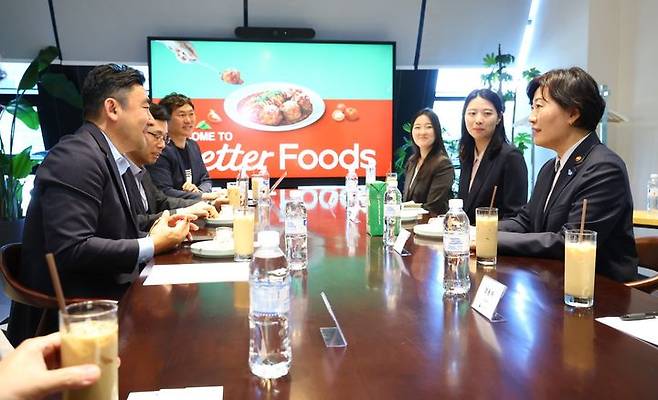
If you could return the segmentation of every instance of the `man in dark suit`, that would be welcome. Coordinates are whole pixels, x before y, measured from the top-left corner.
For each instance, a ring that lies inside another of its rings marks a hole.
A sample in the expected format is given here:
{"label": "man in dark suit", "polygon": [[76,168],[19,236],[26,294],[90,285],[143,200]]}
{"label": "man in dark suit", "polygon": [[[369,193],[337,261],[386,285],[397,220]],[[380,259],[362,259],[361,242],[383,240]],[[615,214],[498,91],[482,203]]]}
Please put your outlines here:
{"label": "man in dark suit", "polygon": [[149,173],[144,167],[155,163],[168,141],[167,130],[167,123],[169,115],[165,108],[155,103],[150,103],[150,110],[153,120],[149,122],[145,131],[146,147],[125,154],[131,162],[130,169],[125,173],[131,173],[133,177],[127,185],[128,193],[137,213],[138,224],[143,231],[148,231],[152,225],[162,214],[165,210],[169,210],[171,214],[193,214],[200,218],[217,217],[217,211],[214,206],[202,201],[167,196],[153,183]]}
{"label": "man in dark suit", "polygon": [[169,136],[172,140],[165,148],[156,163],[147,167],[155,184],[167,195],[177,197],[200,200],[215,200],[218,196],[216,192],[212,192],[212,182],[209,176],[198,144],[191,138],[196,120],[194,105],[189,97],[177,93],[170,93],[158,103],[168,111],[171,116],[168,126]]}
{"label": "man in dark suit", "polygon": [[535,79],[529,84],[527,93],[531,100],[532,110],[529,119],[536,144],[557,151],[556,159],[548,161],[540,171],[534,191],[528,204],[514,218],[500,222],[498,239],[499,252],[503,254],[563,259],[564,255],[564,233],[566,229],[577,229],[581,220],[583,200],[588,199],[584,229],[597,231],[596,272],[621,282],[637,279],[637,262],[632,223],[633,204],[626,167],[621,158],[600,142],[594,130],[603,114],[605,103],[598,91],[598,85],[586,72],[579,68],[550,71]]}
{"label": "man in dark suit", "polygon": [[[46,253],[54,253],[65,297],[119,298],[123,293],[138,270],[138,266],[157,254],[176,247],[188,235],[190,224],[185,216],[165,216],[147,235],[138,229],[134,211],[130,207],[122,175],[129,166],[124,154],[145,146],[143,132],[150,118],[148,98],[143,86],[144,78],[140,72],[124,65],[109,64],[99,66],[90,71],[83,85],[82,94],[86,121],[74,135],[68,135],[52,148],[37,172],[25,223],[22,251],[22,264],[19,279],[30,288],[50,294],[54,292],[44,257]],[[14,303],[11,311],[8,334],[14,345],[34,334],[41,311]],[[48,331],[56,328],[56,311],[47,320]]]}

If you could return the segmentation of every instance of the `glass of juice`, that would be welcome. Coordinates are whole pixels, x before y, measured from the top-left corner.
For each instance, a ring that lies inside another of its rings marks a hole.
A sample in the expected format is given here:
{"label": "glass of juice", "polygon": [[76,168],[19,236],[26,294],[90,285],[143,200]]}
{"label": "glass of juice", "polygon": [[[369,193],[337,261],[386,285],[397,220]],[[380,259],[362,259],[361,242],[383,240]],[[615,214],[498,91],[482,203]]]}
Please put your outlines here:
{"label": "glass of juice", "polygon": [[497,261],[497,243],[498,221],[498,209],[491,207],[480,207],[476,209],[476,252],[477,264],[487,268],[494,268]]}
{"label": "glass of juice", "polygon": [[240,205],[240,191],[238,186],[236,182],[228,182],[227,185],[227,193],[228,197],[229,205],[233,207],[234,209],[239,207]]}
{"label": "glass of juice", "polygon": [[234,260],[237,261],[250,261],[254,250],[254,230],[255,226],[254,211],[252,208],[242,207],[234,211],[233,231],[235,251]]}
{"label": "glass of juice", "polygon": [[71,304],[66,307],[64,312],[59,314],[59,328],[61,336],[61,358],[62,366],[66,367],[84,364],[97,364],[101,371],[100,379],[91,386],[81,389],[64,391],[63,400],[118,400],[118,337],[117,302],[109,300],[95,300]]}
{"label": "glass of juice", "polygon": [[581,236],[580,230],[567,230],[565,234],[565,268],[564,291],[564,298],[565,304],[574,307],[591,307],[593,303],[596,256],[596,243],[597,233],[590,230],[584,230]]}

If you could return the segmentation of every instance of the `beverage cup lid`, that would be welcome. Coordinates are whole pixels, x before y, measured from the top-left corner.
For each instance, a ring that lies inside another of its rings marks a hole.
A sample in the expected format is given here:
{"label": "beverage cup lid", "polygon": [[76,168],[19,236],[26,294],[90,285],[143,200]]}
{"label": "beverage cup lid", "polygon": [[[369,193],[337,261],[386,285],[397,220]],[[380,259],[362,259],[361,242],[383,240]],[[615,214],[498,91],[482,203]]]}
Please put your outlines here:
{"label": "beverage cup lid", "polygon": [[258,243],[263,247],[279,247],[279,232],[270,230],[268,231],[262,231],[258,232]]}
{"label": "beverage cup lid", "polygon": [[450,209],[457,208],[463,208],[463,200],[461,199],[450,199],[449,202],[449,207]]}

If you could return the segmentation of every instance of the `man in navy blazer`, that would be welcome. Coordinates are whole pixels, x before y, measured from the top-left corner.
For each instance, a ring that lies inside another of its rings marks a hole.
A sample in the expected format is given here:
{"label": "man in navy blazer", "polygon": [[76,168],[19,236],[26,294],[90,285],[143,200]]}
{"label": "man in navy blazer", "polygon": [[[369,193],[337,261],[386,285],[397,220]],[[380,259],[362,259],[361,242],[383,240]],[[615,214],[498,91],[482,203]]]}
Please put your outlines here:
{"label": "man in navy blazer", "polygon": [[162,99],[158,104],[164,107],[171,116],[168,126],[169,134],[171,141],[165,148],[155,164],[147,167],[155,184],[168,196],[200,200],[214,200],[219,196],[211,191],[213,183],[209,177],[198,143],[191,139],[196,120],[194,105],[189,97],[177,93],[171,93]]}
{"label": "man in navy blazer", "polygon": [[627,171],[622,159],[600,142],[594,130],[604,112],[605,102],[599,94],[596,82],[583,69],[575,68],[550,71],[535,79],[529,84],[527,92],[531,100],[532,110],[529,120],[536,144],[557,151],[557,158],[547,162],[540,171],[531,199],[514,218],[500,222],[498,240],[499,252],[503,254],[564,259],[564,230],[577,229],[581,220],[583,200],[587,199],[585,229],[597,231],[596,272],[621,282],[637,279],[637,257],[635,247],[632,222],[633,205]]}
{"label": "man in navy blazer", "polygon": [[[143,87],[144,77],[140,72],[124,65],[110,64],[99,66],[90,71],[84,82],[82,93],[86,122],[72,135],[67,135],[51,150],[37,171],[31,199],[26,216],[22,249],[22,262],[19,279],[30,288],[49,294],[54,293],[45,259],[45,253],[54,253],[65,297],[119,298],[138,270],[138,266],[156,254],[177,246],[188,235],[190,224],[186,218],[165,216],[147,235],[138,229],[135,212],[130,206],[122,175],[129,168],[125,153],[145,146],[144,130],[150,118],[148,98]],[[14,345],[34,334],[42,311],[14,303],[11,311],[8,334]],[[46,322],[50,331],[56,328],[56,312],[52,312]]]}

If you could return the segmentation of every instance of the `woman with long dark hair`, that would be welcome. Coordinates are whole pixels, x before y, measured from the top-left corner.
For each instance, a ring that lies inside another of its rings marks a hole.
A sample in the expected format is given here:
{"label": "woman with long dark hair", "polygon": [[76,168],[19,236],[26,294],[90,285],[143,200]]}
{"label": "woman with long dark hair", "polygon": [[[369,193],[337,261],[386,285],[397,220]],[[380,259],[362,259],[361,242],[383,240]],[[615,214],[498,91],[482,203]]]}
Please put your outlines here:
{"label": "woman with long dark hair", "polygon": [[408,161],[406,167],[403,200],[422,204],[424,209],[437,214],[442,214],[447,211],[448,201],[452,196],[451,186],[454,180],[454,169],[448,157],[441,134],[441,126],[437,115],[429,108],[425,108],[416,113],[412,118],[412,141],[414,152]]}
{"label": "woman with long dark hair", "polygon": [[475,208],[490,206],[494,187],[498,186],[494,205],[498,210],[498,216],[502,219],[514,216],[527,201],[528,183],[527,168],[521,153],[508,143],[503,122],[503,104],[498,94],[488,89],[478,89],[472,91],[465,100],[462,115],[462,130],[459,150],[461,166],[458,197],[464,200],[464,210],[467,214],[471,223],[475,224]]}

